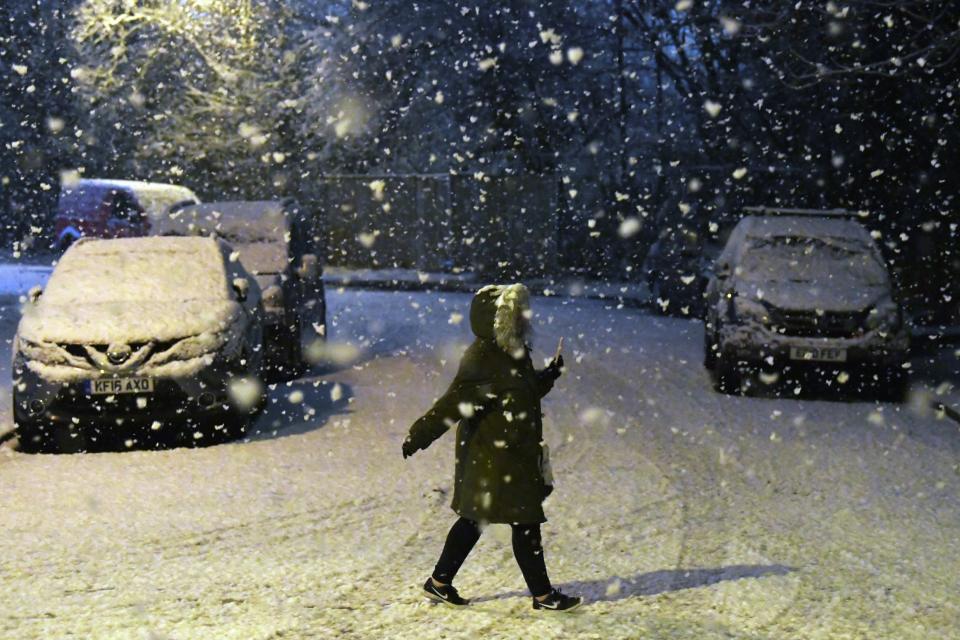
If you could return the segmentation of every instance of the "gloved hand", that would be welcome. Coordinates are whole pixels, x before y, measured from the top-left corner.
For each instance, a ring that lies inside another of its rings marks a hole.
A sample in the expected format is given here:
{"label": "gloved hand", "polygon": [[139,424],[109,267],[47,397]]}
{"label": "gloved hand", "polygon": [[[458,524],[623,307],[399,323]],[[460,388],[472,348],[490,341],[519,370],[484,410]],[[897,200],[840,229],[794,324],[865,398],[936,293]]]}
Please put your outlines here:
{"label": "gloved hand", "polygon": [[550,362],[546,369],[547,374],[554,380],[558,379],[561,376],[564,365],[564,360],[562,354]]}
{"label": "gloved hand", "polygon": [[404,460],[405,459],[411,456],[415,453],[417,449],[413,445],[409,437],[404,440],[402,447],[402,452]]}

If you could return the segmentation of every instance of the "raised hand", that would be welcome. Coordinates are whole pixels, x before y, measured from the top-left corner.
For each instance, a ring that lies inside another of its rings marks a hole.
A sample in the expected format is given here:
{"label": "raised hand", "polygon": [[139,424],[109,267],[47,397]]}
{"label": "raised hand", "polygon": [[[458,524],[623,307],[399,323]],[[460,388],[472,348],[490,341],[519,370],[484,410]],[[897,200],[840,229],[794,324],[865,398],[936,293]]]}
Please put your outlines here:
{"label": "raised hand", "polygon": [[564,365],[564,360],[562,354],[557,354],[547,367],[546,370],[547,374],[554,380],[561,376]]}

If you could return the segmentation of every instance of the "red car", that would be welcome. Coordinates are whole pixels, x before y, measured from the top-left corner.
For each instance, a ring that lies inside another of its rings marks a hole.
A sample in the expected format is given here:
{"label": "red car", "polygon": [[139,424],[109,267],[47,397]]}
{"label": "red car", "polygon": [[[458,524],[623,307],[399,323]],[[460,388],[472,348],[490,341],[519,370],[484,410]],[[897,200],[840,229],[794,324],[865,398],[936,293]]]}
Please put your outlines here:
{"label": "red car", "polygon": [[154,221],[183,206],[199,203],[199,198],[189,189],[181,186],[166,184],[119,180],[83,179],[62,187],[54,227],[54,246],[63,251],[77,239],[83,236],[106,238],[134,237],[148,235]]}

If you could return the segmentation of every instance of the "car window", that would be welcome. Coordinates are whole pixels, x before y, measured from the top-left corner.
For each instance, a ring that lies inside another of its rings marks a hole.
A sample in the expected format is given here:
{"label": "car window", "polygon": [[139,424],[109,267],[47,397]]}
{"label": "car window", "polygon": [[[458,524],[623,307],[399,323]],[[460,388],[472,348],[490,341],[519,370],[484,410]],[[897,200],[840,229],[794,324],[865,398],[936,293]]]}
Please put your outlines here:
{"label": "car window", "polygon": [[91,188],[70,188],[61,190],[58,206],[58,214],[65,216],[76,216],[81,217],[90,215],[98,210],[102,204],[106,195],[105,191],[101,189]]}
{"label": "car window", "polygon": [[773,236],[761,238],[749,238],[740,259],[739,275],[747,280],[760,282],[769,281],[787,281],[801,283],[825,282],[840,279],[869,286],[880,286],[887,283],[886,270],[871,248],[858,240],[847,238],[791,236]]}
{"label": "car window", "polygon": [[113,195],[112,216],[117,219],[132,222],[139,222],[143,214],[143,210],[133,195],[124,191],[114,191]]}

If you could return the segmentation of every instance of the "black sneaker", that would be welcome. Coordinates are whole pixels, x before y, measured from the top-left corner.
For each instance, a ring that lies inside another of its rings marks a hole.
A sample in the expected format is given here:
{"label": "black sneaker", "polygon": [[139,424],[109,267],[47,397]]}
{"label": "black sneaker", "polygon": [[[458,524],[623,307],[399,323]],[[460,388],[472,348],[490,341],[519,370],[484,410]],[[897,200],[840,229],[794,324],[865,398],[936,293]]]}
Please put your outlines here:
{"label": "black sneaker", "polygon": [[463,606],[469,604],[469,600],[460,597],[456,589],[452,585],[436,586],[431,578],[428,578],[423,587],[425,593],[428,598],[434,601],[455,606]]}
{"label": "black sneaker", "polygon": [[538,610],[542,609],[560,611],[570,611],[580,606],[584,600],[580,597],[569,596],[564,594],[558,589],[553,589],[547,597],[542,601],[538,601],[535,597],[533,600],[533,609]]}

